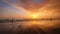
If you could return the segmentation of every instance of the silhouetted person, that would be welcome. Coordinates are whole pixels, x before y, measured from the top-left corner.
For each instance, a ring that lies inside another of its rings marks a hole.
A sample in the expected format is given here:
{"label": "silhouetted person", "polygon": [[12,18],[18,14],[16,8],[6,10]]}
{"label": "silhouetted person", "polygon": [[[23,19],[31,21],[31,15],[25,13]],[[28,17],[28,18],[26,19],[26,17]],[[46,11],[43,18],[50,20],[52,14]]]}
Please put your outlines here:
{"label": "silhouetted person", "polygon": [[13,17],[11,21],[13,22]]}

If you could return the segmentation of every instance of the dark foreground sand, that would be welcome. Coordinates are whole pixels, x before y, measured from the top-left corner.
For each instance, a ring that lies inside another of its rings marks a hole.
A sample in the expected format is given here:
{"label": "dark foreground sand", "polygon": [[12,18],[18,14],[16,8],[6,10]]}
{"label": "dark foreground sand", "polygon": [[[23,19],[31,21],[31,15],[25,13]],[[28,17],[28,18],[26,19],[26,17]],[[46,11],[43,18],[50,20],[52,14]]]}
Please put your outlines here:
{"label": "dark foreground sand", "polygon": [[60,28],[58,27],[54,28],[50,28],[47,30],[46,31],[40,28],[38,27],[40,26],[33,25],[33,26],[26,28],[21,28],[21,26],[19,26],[19,28],[15,31],[13,31],[9,30],[11,31],[4,30],[4,32],[0,31],[0,34],[60,34]]}

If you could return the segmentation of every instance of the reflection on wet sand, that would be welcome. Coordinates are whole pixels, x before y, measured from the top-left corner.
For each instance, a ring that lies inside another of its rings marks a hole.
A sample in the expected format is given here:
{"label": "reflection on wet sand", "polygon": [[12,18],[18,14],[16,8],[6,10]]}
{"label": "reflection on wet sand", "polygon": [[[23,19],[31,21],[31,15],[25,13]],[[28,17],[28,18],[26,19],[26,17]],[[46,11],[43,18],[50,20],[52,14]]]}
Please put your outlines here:
{"label": "reflection on wet sand", "polygon": [[[22,28],[24,29],[20,29],[19,30],[18,34],[53,34],[60,34],[59,30],[60,32],[60,25],[59,24],[60,22],[56,21],[31,21],[29,22],[25,23],[27,24],[23,24],[24,27]],[[21,32],[21,30],[22,30],[22,33]]]}
{"label": "reflection on wet sand", "polygon": [[[5,33],[8,34],[59,34],[60,32],[60,20],[44,20],[40,21],[23,21],[19,22],[7,23],[0,23],[0,25],[3,27],[0,27],[0,28],[1,32],[0,30],[1,33],[5,34]],[[9,33],[7,33],[7,32],[8,32]],[[3,32],[4,32],[4,33],[3,33]]]}

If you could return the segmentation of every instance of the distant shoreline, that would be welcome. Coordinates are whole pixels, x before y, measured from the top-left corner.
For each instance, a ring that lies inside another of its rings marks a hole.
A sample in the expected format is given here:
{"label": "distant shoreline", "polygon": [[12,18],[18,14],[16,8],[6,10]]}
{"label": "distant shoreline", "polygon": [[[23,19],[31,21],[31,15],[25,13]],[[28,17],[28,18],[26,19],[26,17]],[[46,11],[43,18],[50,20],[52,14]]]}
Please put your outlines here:
{"label": "distant shoreline", "polygon": [[19,19],[13,20],[15,19],[8,20],[10,19],[5,20],[7,19],[1,20],[0,19],[0,23],[9,22],[15,22],[26,21],[38,21],[47,20],[51,21],[52,20],[60,20],[60,18],[46,18],[42,19]]}

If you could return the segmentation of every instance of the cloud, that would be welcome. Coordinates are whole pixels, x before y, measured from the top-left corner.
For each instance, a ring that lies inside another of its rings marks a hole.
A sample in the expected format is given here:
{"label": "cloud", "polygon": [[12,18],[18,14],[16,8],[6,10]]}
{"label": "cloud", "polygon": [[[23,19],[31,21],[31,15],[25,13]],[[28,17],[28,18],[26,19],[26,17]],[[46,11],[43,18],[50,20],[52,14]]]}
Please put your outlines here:
{"label": "cloud", "polygon": [[[30,10],[35,11],[33,10],[38,9],[42,7],[48,3],[48,0],[13,0],[15,1],[9,0],[5,0],[6,2],[12,5],[17,7],[21,7],[27,10]],[[15,2],[16,1],[18,2]]]}
{"label": "cloud", "polygon": [[[16,8],[17,8],[17,9],[21,7],[29,11],[29,12],[38,12],[38,9],[42,9],[43,8],[43,10],[49,10],[49,11],[53,11],[54,13],[57,12],[57,13],[60,13],[60,0],[14,0],[13,2],[12,0],[7,1],[7,3],[8,3]],[[45,7],[44,9],[43,7]],[[17,8],[17,7],[19,7]],[[12,1],[12,2],[11,1]],[[16,1],[16,2],[15,2]]]}
{"label": "cloud", "polygon": [[53,10],[55,12],[60,13],[60,0],[50,0],[49,5],[50,5],[48,9],[51,10]]}

